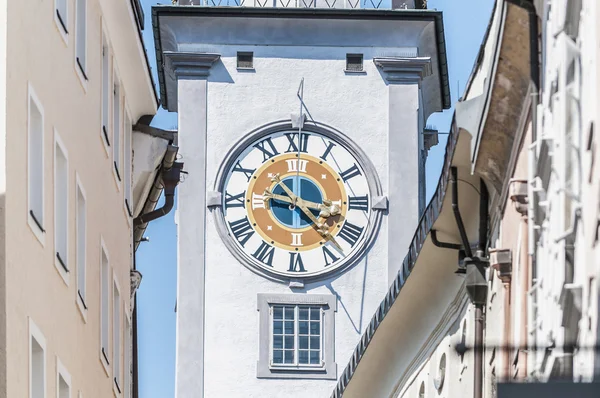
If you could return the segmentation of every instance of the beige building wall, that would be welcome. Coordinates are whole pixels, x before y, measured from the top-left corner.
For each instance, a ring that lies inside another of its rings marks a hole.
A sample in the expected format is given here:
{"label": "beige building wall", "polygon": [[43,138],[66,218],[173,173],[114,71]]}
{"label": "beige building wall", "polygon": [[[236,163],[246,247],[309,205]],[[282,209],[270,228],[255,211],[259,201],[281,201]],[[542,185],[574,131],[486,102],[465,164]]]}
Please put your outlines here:
{"label": "beige building wall", "polygon": [[[132,220],[124,206],[125,180],[119,181],[114,171],[113,146],[107,147],[101,134],[102,64],[102,34],[108,40],[111,64],[109,76],[120,84],[121,112],[128,113],[132,124],[143,115],[155,113],[157,104],[137,29],[134,11],[130,0],[67,0],[66,35],[56,20],[54,0],[1,2],[0,25],[7,31],[0,38],[0,105],[6,96],[6,107],[0,111],[2,142],[6,185],[0,177],[2,192],[2,250],[5,254],[0,265],[3,281],[0,285],[6,337],[0,341],[0,374],[6,371],[6,385],[0,381],[0,397],[30,397],[30,330],[37,328],[45,339],[45,397],[55,397],[57,393],[57,372],[61,365],[70,377],[71,397],[94,397],[125,396],[114,389],[113,377],[119,377],[122,390],[129,373],[124,363],[125,325],[129,317],[130,269],[132,265]],[[34,95],[43,111],[43,233],[31,221],[28,206],[28,103],[30,95]],[[55,141],[61,141],[68,156],[68,230],[67,273],[56,261],[55,234],[54,163]],[[78,303],[76,253],[76,212],[77,184],[81,184],[86,200],[86,309]],[[100,348],[100,282],[101,244],[108,255],[110,272],[109,328],[108,366],[103,365]],[[86,3],[86,81],[76,62],[76,4]],[[113,278],[120,292],[120,358],[113,358]],[[121,117],[120,149],[118,154],[122,175],[125,169],[124,138],[125,118]],[[116,361],[120,362],[120,375],[114,374]],[[113,137],[111,112],[108,135]]]}

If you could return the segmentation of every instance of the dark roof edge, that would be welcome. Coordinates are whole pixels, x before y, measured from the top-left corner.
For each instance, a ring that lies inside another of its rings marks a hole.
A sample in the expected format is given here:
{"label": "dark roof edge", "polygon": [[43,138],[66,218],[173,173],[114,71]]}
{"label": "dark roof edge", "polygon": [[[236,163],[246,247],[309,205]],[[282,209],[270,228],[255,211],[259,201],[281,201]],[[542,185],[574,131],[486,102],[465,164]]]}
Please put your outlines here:
{"label": "dark roof edge", "polygon": [[[154,80],[152,75],[152,71],[149,60],[146,47],[143,38],[142,29],[144,29],[144,20],[143,22],[144,14],[142,8],[138,8],[139,4],[139,0],[131,0],[130,3],[136,24],[136,29],[138,33],[138,37],[140,41],[144,55],[147,71],[152,86],[152,90],[155,104],[158,110],[160,103]],[[137,3],[137,5],[133,3]]]}
{"label": "dark roof edge", "polygon": [[152,22],[161,99],[160,104],[166,109],[167,98],[164,77],[162,53],[162,48],[160,37],[159,17],[163,15],[176,16],[213,16],[246,17],[316,18],[331,19],[348,19],[407,20],[426,21],[431,20],[435,21],[438,58],[438,69],[441,88],[443,109],[450,109],[451,103],[448,70],[442,12],[437,10],[409,9],[386,10],[374,9],[341,9],[277,8],[247,7],[221,7],[189,6],[157,5],[152,7]]}
{"label": "dark roof edge", "polygon": [[441,212],[448,185],[450,171],[459,135],[453,116],[450,135],[447,142],[443,167],[436,190],[420,219],[407,253],[403,261],[402,266],[388,292],[373,316],[342,374],[340,376],[336,387],[332,393],[331,398],[342,398],[344,392],[355,372],[362,358],[376,331],[390,310],[411,272],[423,246],[434,224]]}

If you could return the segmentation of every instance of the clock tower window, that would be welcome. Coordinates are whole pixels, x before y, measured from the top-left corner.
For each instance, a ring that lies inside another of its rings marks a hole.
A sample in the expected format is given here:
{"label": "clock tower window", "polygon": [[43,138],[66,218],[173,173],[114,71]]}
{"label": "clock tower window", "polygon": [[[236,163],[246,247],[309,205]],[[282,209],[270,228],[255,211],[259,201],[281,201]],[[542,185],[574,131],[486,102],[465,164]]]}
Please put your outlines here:
{"label": "clock tower window", "polygon": [[336,309],[336,297],[332,295],[294,294],[258,294],[258,300],[260,341],[259,346],[259,358],[257,372],[257,378],[335,379],[337,367],[334,361],[334,313]]}

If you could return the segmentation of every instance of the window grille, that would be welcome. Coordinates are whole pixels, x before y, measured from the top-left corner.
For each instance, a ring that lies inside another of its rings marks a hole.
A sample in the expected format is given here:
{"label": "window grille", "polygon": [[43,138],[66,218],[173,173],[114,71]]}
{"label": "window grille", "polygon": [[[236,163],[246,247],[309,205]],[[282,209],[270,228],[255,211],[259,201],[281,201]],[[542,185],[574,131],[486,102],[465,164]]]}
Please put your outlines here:
{"label": "window grille", "polygon": [[254,68],[253,63],[253,52],[238,52],[237,55],[237,68],[244,69],[252,69]]}
{"label": "window grille", "polygon": [[355,72],[359,72],[363,71],[363,54],[347,54],[346,59],[346,70],[349,71]]}
{"label": "window grille", "polygon": [[322,350],[322,308],[318,306],[288,305],[273,305],[272,310],[272,366],[296,366],[300,367],[319,366],[323,365]]}

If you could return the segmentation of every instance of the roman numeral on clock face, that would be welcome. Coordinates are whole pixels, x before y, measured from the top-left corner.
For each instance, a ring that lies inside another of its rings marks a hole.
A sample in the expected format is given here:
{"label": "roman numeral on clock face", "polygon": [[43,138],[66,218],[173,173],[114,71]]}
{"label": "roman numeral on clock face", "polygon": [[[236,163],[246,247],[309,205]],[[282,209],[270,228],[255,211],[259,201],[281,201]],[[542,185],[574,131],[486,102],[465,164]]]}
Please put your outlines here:
{"label": "roman numeral on clock face", "polygon": [[288,272],[306,272],[303,263],[300,253],[296,253],[290,252],[290,259]]}
{"label": "roman numeral on clock face", "polygon": [[292,241],[291,246],[303,246],[302,239],[302,233],[291,233],[292,237]]}
{"label": "roman numeral on clock face", "polygon": [[232,170],[232,172],[242,172],[247,178],[248,182],[249,182],[253,174],[256,170],[257,169],[247,169],[242,167],[240,163],[240,161],[238,161],[234,166]]}
{"label": "roman numeral on clock face", "polygon": [[225,205],[226,209],[240,207],[245,208],[244,195],[245,197],[245,191],[237,195],[232,195],[227,192],[226,191],[225,200]]}
{"label": "roman numeral on clock face", "polygon": [[252,209],[254,210],[258,208],[265,208],[264,196],[263,195],[259,195],[255,193],[252,193]]}
{"label": "roman numeral on clock face", "polygon": [[267,244],[266,242],[262,241],[259,247],[253,255],[256,259],[268,266],[272,267],[272,263],[275,249],[274,247]]}
{"label": "roman numeral on clock face", "polygon": [[361,235],[364,228],[363,227],[359,227],[347,221],[346,221],[343,227],[339,233],[338,236],[343,239],[347,242],[353,247],[356,243]]}
{"label": "roman numeral on clock face", "polygon": [[322,156],[320,156],[321,159],[325,161],[327,160],[327,156],[328,156],[332,149],[335,145],[334,143],[330,142],[329,143],[325,151]]}
{"label": "roman numeral on clock face", "polygon": [[306,153],[307,152],[307,148],[309,135],[302,133],[300,136],[300,150],[296,143],[297,141],[298,133],[285,133],[289,143],[288,150],[287,148],[286,153],[293,152],[298,152],[298,151]]}
{"label": "roman numeral on clock face", "polygon": [[349,209],[352,210],[368,211],[369,205],[368,195],[364,195],[366,196],[350,197],[348,198],[349,204]]}
{"label": "roman numeral on clock face", "polygon": [[288,159],[290,160],[286,160],[286,161],[288,168],[288,172],[306,172],[306,167],[308,163],[308,160],[298,159]]}
{"label": "roman numeral on clock face", "polygon": [[[335,262],[339,260],[339,258],[334,255],[326,246],[322,246],[322,249],[325,262],[325,267],[326,267]],[[331,261],[331,262],[329,261],[330,259]]]}
{"label": "roman numeral on clock face", "polygon": [[247,217],[245,217],[237,221],[229,222],[230,227],[233,234],[236,239],[240,243],[243,248],[245,244],[250,238],[254,233],[254,232]]}
{"label": "roman numeral on clock face", "polygon": [[340,175],[342,178],[344,182],[356,176],[361,175],[361,173],[356,164],[353,165],[353,166],[345,171],[340,173]]}
{"label": "roman numeral on clock face", "polygon": [[264,161],[262,162],[266,161],[279,154],[272,141],[271,138],[266,138],[266,139],[254,145],[254,147],[258,149],[262,152]]}

